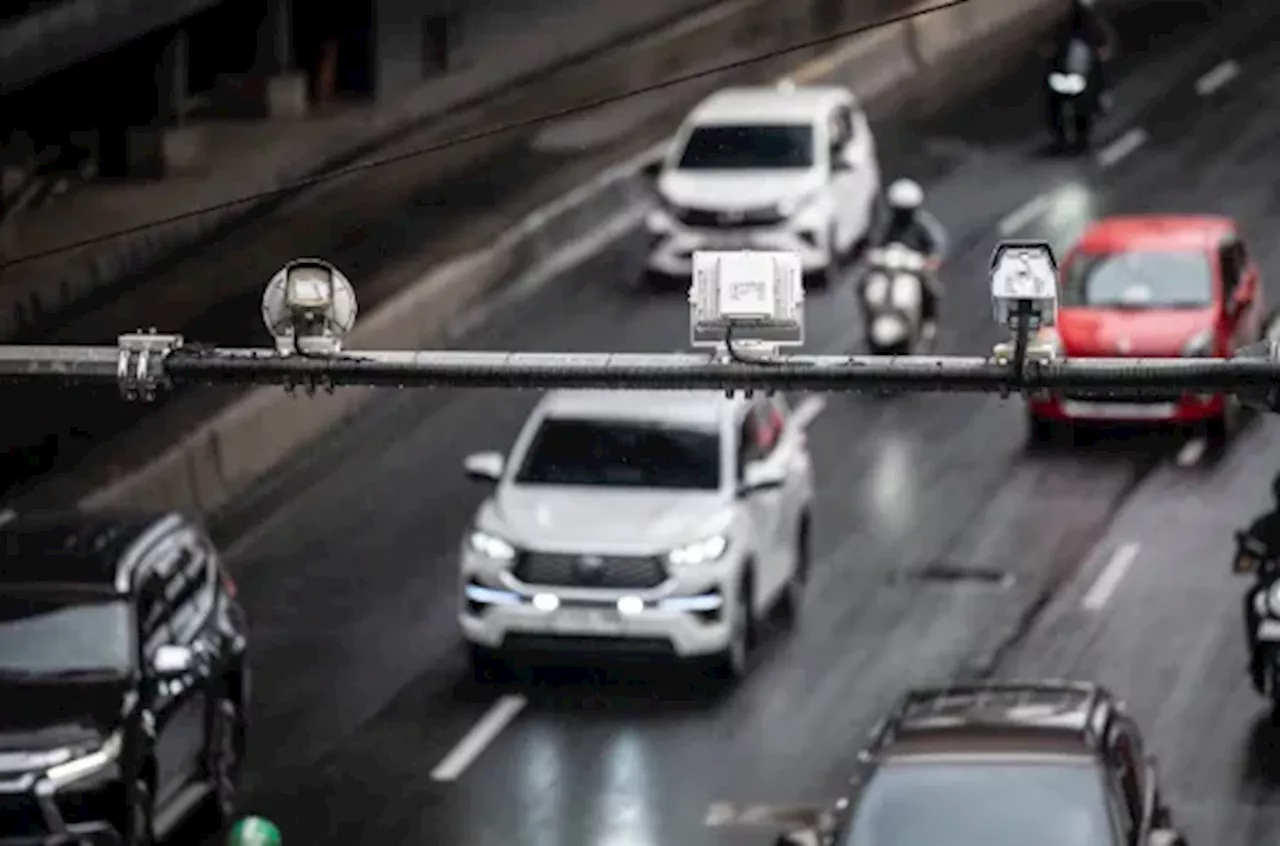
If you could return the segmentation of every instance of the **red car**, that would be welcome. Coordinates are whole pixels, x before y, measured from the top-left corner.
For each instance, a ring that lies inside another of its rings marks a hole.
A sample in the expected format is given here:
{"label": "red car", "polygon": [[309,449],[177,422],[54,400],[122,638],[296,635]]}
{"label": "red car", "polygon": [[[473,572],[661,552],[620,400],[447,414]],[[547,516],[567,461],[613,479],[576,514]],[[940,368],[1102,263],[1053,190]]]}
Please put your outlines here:
{"label": "red car", "polygon": [[[1092,226],[1060,266],[1058,326],[1043,331],[1042,340],[1057,346],[1060,355],[1088,357],[1224,357],[1262,337],[1265,309],[1259,271],[1247,252],[1236,224],[1228,218],[1205,216],[1137,216],[1106,219]],[[1030,433],[1033,440],[1050,440],[1061,424],[1077,421],[1128,423],[1170,423],[1203,427],[1210,439],[1225,439],[1234,405],[1223,395],[1187,394],[1177,401],[1154,401],[1143,397],[1098,399],[1062,394],[1029,402]]]}

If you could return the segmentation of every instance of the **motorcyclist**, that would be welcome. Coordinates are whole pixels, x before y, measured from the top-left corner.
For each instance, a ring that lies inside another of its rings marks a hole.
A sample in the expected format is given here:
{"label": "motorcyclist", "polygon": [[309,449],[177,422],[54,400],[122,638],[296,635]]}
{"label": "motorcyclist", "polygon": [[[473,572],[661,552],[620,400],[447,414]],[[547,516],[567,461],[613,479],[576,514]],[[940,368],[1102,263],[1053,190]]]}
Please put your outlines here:
{"label": "motorcyclist", "polygon": [[[1272,488],[1274,503],[1271,510],[1256,519],[1248,529],[1246,534],[1260,543],[1270,551],[1280,554],[1280,475],[1272,481]],[[1263,692],[1265,677],[1265,669],[1260,651],[1255,648],[1256,631],[1261,620],[1261,616],[1255,605],[1255,591],[1249,589],[1244,596],[1244,619],[1246,631],[1246,640],[1250,653],[1250,674],[1255,688],[1259,693]]]}
{"label": "motorcyclist", "polygon": [[929,271],[923,275],[924,296],[921,318],[930,334],[936,331],[938,308],[942,293],[941,285],[937,271],[946,252],[947,238],[945,230],[937,218],[923,209],[924,195],[922,187],[914,180],[900,179],[893,182],[885,192],[889,215],[879,241],[880,245],[900,243],[929,259]]}
{"label": "motorcyclist", "polygon": [[1071,10],[1062,25],[1055,42],[1053,57],[1055,69],[1062,67],[1071,44],[1079,39],[1092,49],[1094,56],[1092,64],[1092,83],[1099,94],[1099,102],[1105,111],[1111,108],[1112,98],[1107,62],[1114,54],[1118,45],[1118,38],[1113,28],[1097,11],[1095,0],[1071,0]]}
{"label": "motorcyclist", "polygon": [[228,835],[227,846],[282,846],[282,834],[275,824],[265,818],[254,816],[247,816],[235,823]]}

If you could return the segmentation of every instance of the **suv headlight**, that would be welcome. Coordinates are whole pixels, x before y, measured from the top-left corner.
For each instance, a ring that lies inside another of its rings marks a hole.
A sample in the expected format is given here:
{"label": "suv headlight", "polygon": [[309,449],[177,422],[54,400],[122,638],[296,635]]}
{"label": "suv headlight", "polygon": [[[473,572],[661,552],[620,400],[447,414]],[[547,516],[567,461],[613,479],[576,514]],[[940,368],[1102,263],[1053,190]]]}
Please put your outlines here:
{"label": "suv headlight", "polygon": [[694,566],[713,562],[723,557],[728,548],[728,540],[722,535],[715,535],[696,542],[679,547],[671,551],[667,557],[670,564],[677,566]]}
{"label": "suv headlight", "polygon": [[107,737],[98,748],[87,753],[67,750],[60,750],[59,754],[64,756],[68,759],[49,767],[45,774],[47,779],[57,785],[68,784],[92,775],[112,764],[119,758],[123,745],[122,732],[117,732]]}
{"label": "suv headlight", "polygon": [[1205,329],[1192,337],[1183,347],[1182,354],[1187,357],[1209,357],[1213,356],[1214,335],[1211,329]]}
{"label": "suv headlight", "polygon": [[474,530],[469,537],[469,544],[471,549],[480,554],[492,559],[502,561],[509,561],[514,559],[516,555],[516,550],[514,546],[501,538],[491,533],[479,530]]}

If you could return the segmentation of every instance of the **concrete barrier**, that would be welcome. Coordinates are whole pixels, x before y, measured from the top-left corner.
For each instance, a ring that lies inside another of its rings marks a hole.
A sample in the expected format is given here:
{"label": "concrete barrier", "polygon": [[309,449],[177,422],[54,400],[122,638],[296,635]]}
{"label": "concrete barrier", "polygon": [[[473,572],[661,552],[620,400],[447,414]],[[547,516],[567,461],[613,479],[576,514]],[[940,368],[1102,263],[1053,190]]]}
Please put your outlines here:
{"label": "concrete barrier", "polygon": [[[145,467],[94,493],[81,503],[83,507],[184,508],[213,513],[320,434],[360,410],[377,388],[345,388],[315,397],[291,396],[278,388],[261,388],[229,407]],[[523,220],[488,250],[466,255],[430,271],[419,282],[360,321],[351,342],[352,348],[404,349],[439,346],[447,336],[447,324],[465,310],[498,291],[506,282],[556,254],[565,244],[646,201],[647,187],[639,171],[667,146],[663,144],[613,168]],[[794,77],[812,84],[837,71],[850,76],[864,99],[895,95],[924,69],[945,69],[948,62],[978,50],[990,66],[1001,31],[1025,35],[1024,23],[1053,5],[1053,0],[1024,3],[1014,15],[1007,0],[972,0],[969,4],[857,37],[801,68]],[[688,23],[689,27],[718,27],[721,46],[769,22],[763,16],[771,0],[735,0]],[[672,47],[671,60],[685,47]],[[661,65],[638,73],[657,73]]]}

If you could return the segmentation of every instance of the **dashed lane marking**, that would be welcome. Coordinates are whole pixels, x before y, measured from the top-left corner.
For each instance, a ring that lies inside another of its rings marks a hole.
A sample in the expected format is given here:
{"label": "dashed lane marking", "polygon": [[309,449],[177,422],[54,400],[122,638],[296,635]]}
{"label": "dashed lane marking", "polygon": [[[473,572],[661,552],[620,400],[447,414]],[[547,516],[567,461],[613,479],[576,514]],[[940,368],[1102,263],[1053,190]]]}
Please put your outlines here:
{"label": "dashed lane marking", "polygon": [[1006,237],[1012,236],[1025,228],[1048,211],[1051,204],[1049,196],[1042,194],[1031,199],[1002,219],[998,226],[1001,236]]}
{"label": "dashed lane marking", "polygon": [[1197,80],[1195,86],[1198,96],[1209,96],[1230,83],[1240,75],[1241,68],[1234,60],[1225,60]]}
{"label": "dashed lane marking", "polygon": [[520,695],[505,695],[496,700],[485,714],[436,767],[430,774],[435,782],[454,782],[474,762],[502,731],[527,705],[527,699]]}
{"label": "dashed lane marking", "polygon": [[1104,168],[1112,167],[1131,155],[1147,143],[1148,137],[1145,131],[1139,128],[1134,128],[1125,133],[1100,151],[1097,157],[1098,164]]}
{"label": "dashed lane marking", "polygon": [[1099,611],[1103,609],[1118,588],[1128,571],[1136,560],[1141,546],[1136,543],[1126,543],[1115,550],[1110,559],[1080,602],[1085,611]]}
{"label": "dashed lane marking", "polygon": [[1176,455],[1176,464],[1180,467],[1191,467],[1199,463],[1205,454],[1207,447],[1207,441],[1203,438],[1193,438],[1185,443]]}

